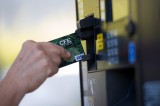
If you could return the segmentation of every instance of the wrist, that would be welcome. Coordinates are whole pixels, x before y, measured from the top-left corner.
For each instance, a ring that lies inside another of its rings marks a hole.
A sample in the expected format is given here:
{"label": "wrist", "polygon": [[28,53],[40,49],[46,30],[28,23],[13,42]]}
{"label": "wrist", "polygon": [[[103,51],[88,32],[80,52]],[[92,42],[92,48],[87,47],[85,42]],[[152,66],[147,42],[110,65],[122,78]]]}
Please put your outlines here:
{"label": "wrist", "polygon": [[22,86],[25,84],[20,84],[23,82],[15,76],[6,76],[2,81],[2,83],[6,85],[8,87],[13,90],[15,94],[20,93],[21,94],[25,94],[26,92],[26,88]]}
{"label": "wrist", "polygon": [[1,82],[0,86],[1,84],[0,92],[2,95],[0,96],[4,96],[1,98],[3,98],[3,102],[5,105],[6,106],[11,106],[9,105],[16,106],[17,106],[21,100],[24,96],[26,92],[24,91],[26,90],[22,89],[16,80],[12,79],[9,77],[5,77]]}

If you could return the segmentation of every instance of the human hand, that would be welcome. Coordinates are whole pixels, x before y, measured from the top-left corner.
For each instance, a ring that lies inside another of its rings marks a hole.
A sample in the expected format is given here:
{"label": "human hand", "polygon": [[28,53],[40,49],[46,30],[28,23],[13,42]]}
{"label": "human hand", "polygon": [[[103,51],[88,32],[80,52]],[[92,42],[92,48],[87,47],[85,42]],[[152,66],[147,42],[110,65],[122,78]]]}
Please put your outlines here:
{"label": "human hand", "polygon": [[4,80],[9,81],[11,82],[9,83],[15,83],[15,84],[18,88],[19,89],[25,91],[25,93],[31,92],[38,88],[48,77],[52,76],[57,73],[59,68],[59,64],[60,64],[62,59],[68,59],[70,56],[69,52],[68,52],[62,47],[55,45],[52,44],[48,42],[42,42],[26,41],[23,45],[21,50],[19,54],[9,70]]}

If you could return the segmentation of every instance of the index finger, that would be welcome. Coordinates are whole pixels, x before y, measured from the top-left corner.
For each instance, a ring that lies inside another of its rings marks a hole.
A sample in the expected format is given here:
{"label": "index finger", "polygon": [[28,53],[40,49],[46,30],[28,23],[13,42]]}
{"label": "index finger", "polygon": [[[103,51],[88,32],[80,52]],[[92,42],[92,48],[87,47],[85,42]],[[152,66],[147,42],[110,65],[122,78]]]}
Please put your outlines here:
{"label": "index finger", "polygon": [[61,46],[53,44],[49,42],[41,42],[42,45],[45,50],[49,53],[53,54],[54,53],[58,55],[59,56],[61,56],[59,57],[65,60],[69,59],[71,55],[70,53]]}

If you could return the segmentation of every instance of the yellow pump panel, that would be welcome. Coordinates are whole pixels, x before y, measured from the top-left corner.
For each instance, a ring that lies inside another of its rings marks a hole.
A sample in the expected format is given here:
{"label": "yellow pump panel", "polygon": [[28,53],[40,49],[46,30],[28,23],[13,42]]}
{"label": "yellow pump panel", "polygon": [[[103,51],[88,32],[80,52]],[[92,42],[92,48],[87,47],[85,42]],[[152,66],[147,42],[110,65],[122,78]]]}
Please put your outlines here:
{"label": "yellow pump panel", "polygon": [[100,10],[99,5],[99,0],[83,0],[84,6],[83,4],[84,8],[84,16],[87,16],[91,14],[94,14],[94,17],[99,18],[100,18],[99,8]]}
{"label": "yellow pump panel", "polygon": [[113,21],[123,18],[127,16],[128,16],[129,12],[129,0],[112,0],[112,4],[113,10],[112,9],[113,13]]}

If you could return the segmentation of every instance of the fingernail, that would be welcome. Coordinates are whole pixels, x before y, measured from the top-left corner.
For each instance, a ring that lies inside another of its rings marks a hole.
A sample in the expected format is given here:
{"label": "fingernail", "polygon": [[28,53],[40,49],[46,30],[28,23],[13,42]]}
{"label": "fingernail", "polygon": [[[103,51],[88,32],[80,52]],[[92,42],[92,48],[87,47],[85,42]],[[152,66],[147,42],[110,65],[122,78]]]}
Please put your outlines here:
{"label": "fingernail", "polygon": [[68,56],[70,57],[71,56],[70,52],[67,51]]}

